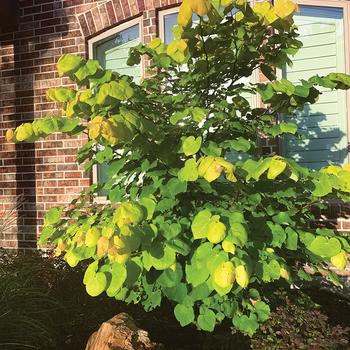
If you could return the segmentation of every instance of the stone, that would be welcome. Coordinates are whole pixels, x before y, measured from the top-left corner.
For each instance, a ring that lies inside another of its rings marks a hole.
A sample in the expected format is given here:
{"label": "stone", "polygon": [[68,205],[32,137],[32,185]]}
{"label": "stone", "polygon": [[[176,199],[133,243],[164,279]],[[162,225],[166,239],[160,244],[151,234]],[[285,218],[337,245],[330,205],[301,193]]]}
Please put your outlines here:
{"label": "stone", "polygon": [[152,342],[149,338],[148,332],[138,328],[135,323],[132,317],[125,313],[120,313],[104,323],[100,326],[99,330],[92,334],[89,339],[85,350],[153,350],[164,349],[162,345]]}

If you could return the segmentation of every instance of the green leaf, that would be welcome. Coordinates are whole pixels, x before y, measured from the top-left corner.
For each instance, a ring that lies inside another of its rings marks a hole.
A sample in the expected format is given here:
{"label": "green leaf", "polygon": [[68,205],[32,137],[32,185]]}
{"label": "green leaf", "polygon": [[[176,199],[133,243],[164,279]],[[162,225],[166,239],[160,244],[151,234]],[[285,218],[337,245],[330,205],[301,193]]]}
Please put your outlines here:
{"label": "green leaf", "polygon": [[207,258],[207,266],[211,274],[213,274],[217,267],[223,263],[228,261],[228,253],[222,250],[216,250],[211,254],[210,258],[211,259]]}
{"label": "green leaf", "polygon": [[208,227],[212,216],[209,210],[205,209],[196,214],[192,223],[191,228],[194,238],[194,239],[198,239],[205,238],[207,235]]}
{"label": "green leaf", "polygon": [[38,243],[39,245],[43,245],[47,243],[49,239],[53,234],[56,231],[54,227],[50,226],[45,226],[47,227],[44,227],[40,234],[40,239],[39,237]]}
{"label": "green leaf", "polygon": [[344,89],[346,90],[350,88],[350,75],[349,75],[342,73],[329,73],[326,78],[330,79],[333,82],[337,83],[336,89]]}
{"label": "green leaf", "polygon": [[83,81],[87,78],[95,75],[101,68],[101,67],[98,61],[96,60],[88,60],[85,64],[80,67],[75,73],[75,76],[79,79],[77,80]]}
{"label": "green leaf", "polygon": [[287,236],[285,231],[280,224],[273,224],[273,223],[269,221],[267,224],[272,234],[272,238],[271,245],[274,247],[281,247],[282,245],[285,241]]}
{"label": "green leaf", "polygon": [[233,140],[229,141],[230,146],[236,151],[239,152],[247,152],[251,148],[251,144],[250,141],[242,137],[240,137],[236,140]]}
{"label": "green leaf", "polygon": [[294,135],[297,132],[298,128],[296,124],[295,123],[285,122],[281,122],[279,125],[280,128],[283,133],[289,133]]}
{"label": "green leaf", "polygon": [[169,197],[169,198],[173,198],[179,194],[187,191],[187,183],[183,181],[181,181],[177,178],[172,178],[163,186],[161,187],[161,191],[163,195]]}
{"label": "green leaf", "polygon": [[305,231],[300,231],[300,230],[298,231],[300,240],[305,246],[309,246],[314,239],[315,239],[315,235],[312,234],[312,233]]}
{"label": "green leaf", "polygon": [[195,107],[190,110],[192,117],[195,122],[200,123],[206,115],[207,111],[204,109],[199,107]]}
{"label": "green leaf", "polygon": [[190,112],[188,109],[184,109],[186,110],[175,112],[170,118],[170,122],[172,125],[176,125],[179,122],[187,117],[189,117],[188,116]]}
{"label": "green leaf", "polygon": [[64,76],[63,75],[72,73],[76,72],[83,63],[84,63],[82,59],[78,56],[73,55],[69,54],[64,54],[66,55],[61,56],[57,63],[57,69],[60,77]]}
{"label": "green leaf", "polygon": [[262,279],[263,281],[268,282],[279,279],[280,277],[280,269],[281,269],[280,265],[277,260],[272,260],[268,263],[264,262],[262,264],[262,274],[263,272]]}
{"label": "green leaf", "polygon": [[56,118],[49,117],[45,117],[45,118],[38,120],[40,130],[47,134],[51,134],[55,132],[59,131],[59,127]]}
{"label": "green leaf", "polygon": [[185,166],[179,170],[178,174],[178,178],[182,181],[186,181],[191,182],[195,181],[198,179],[198,175],[197,164],[195,159],[190,159],[185,162]]}
{"label": "green leaf", "polygon": [[121,188],[118,186],[116,186],[116,187],[110,190],[109,190],[108,194],[108,198],[111,202],[112,203],[117,203],[121,201],[125,193],[125,189]]}
{"label": "green leaf", "polygon": [[193,255],[191,260],[191,264],[187,264],[185,269],[186,273],[186,280],[190,283],[195,287],[205,282],[208,278],[210,273],[207,264],[208,261],[213,258],[212,243],[207,242],[200,245],[195,251]]}
{"label": "green leaf", "polygon": [[47,212],[45,216],[45,225],[52,225],[58,223],[61,218],[62,210],[64,209],[56,207],[51,207]]}
{"label": "green leaf", "polygon": [[61,118],[60,121],[59,130],[62,132],[67,133],[71,132],[80,124],[80,120],[77,118]]}
{"label": "green leaf", "polygon": [[273,89],[278,92],[281,92],[287,94],[288,96],[292,96],[294,94],[295,90],[295,86],[289,81],[285,79],[281,79],[280,81],[276,81],[271,84]]}
{"label": "green leaf", "polygon": [[204,313],[199,315],[197,321],[199,328],[205,331],[211,332],[214,331],[216,323],[216,317],[215,313],[211,310],[209,309],[205,309]]}
{"label": "green leaf", "polygon": [[258,329],[259,325],[257,321],[257,318],[255,314],[250,314],[250,316],[249,317],[245,315],[238,315],[234,316],[233,321],[233,325],[243,333],[246,334],[251,337],[256,331]]}
{"label": "green leaf", "polygon": [[124,166],[126,162],[125,158],[111,161],[106,172],[107,175],[110,176],[117,175]]}
{"label": "green leaf", "polygon": [[312,76],[308,81],[310,81],[308,82],[314,85],[318,85],[323,87],[332,89],[336,88],[337,84],[327,77],[319,77],[317,74],[316,76]]}
{"label": "green leaf", "polygon": [[193,262],[185,267],[186,274],[186,278],[187,282],[191,284],[195,287],[200,285],[205,282],[208,278],[210,273],[206,265],[204,264],[197,264]]}
{"label": "green leaf", "polygon": [[169,57],[165,56],[163,58],[162,56],[159,60],[160,63],[163,68],[168,68],[171,64],[171,59]]}
{"label": "green leaf", "polygon": [[131,288],[138,280],[143,270],[143,266],[142,259],[139,257],[133,257],[132,259],[127,262],[125,266],[127,271],[127,276],[125,281],[124,284],[126,287]]}
{"label": "green leaf", "polygon": [[163,246],[160,242],[153,242],[149,252],[143,252],[150,255],[151,259],[151,263],[153,267],[157,270],[164,270],[168,268],[172,265],[173,265],[176,259],[175,255],[176,255],[174,250],[166,245]]}
{"label": "green leaf", "polygon": [[70,267],[74,267],[77,266],[80,260],[80,258],[72,249],[68,251],[67,251],[64,257],[64,259],[68,264]]}
{"label": "green leaf", "polygon": [[310,92],[310,86],[308,85],[299,85],[295,87],[294,95],[299,96],[305,98],[307,98],[309,96]]}
{"label": "green leaf", "polygon": [[190,294],[191,299],[194,301],[202,300],[206,298],[211,294],[212,290],[210,289],[209,288],[207,283],[203,283],[199,285],[198,285],[192,289],[191,293]]}
{"label": "green leaf", "polygon": [[207,143],[203,145],[201,149],[203,153],[209,156],[220,157],[222,152],[222,148],[219,147],[216,143],[212,141],[208,141]]}
{"label": "green leaf", "polygon": [[338,237],[338,238],[342,244],[343,248],[346,252],[350,253],[350,245],[348,241],[345,237]]}
{"label": "green leaf", "polygon": [[184,239],[176,238],[169,241],[167,241],[166,244],[167,245],[173,249],[175,251],[180,254],[184,256],[186,256],[190,253],[191,249],[190,242],[186,242]]}
{"label": "green leaf", "polygon": [[152,198],[142,197],[139,202],[142,206],[146,208],[147,212],[147,218],[145,219],[149,220],[152,219],[156,207],[156,203]]}
{"label": "green leaf", "polygon": [[287,165],[285,161],[281,159],[277,158],[273,158],[269,166],[269,168],[267,176],[268,179],[273,180],[278,176],[285,170]]}
{"label": "green leaf", "polygon": [[307,248],[313,253],[322,257],[329,257],[329,258],[338,254],[341,250],[341,245],[338,239],[336,238],[332,238],[328,239],[327,237],[322,236],[318,236],[313,240]]}
{"label": "green leaf", "polygon": [[255,313],[257,314],[258,320],[262,322],[267,320],[269,318],[270,314],[270,308],[267,304],[262,301],[257,301],[254,305]]}
{"label": "green leaf", "polygon": [[111,160],[113,157],[113,149],[110,147],[106,146],[103,150],[98,151],[96,154],[96,159],[99,164],[102,164],[106,162],[107,161]]}
{"label": "green leaf", "polygon": [[56,88],[51,88],[47,90],[46,95],[48,99],[48,100],[58,102],[67,102],[71,100],[75,97],[76,93],[76,91],[72,89],[60,87]]}
{"label": "green leaf", "polygon": [[296,251],[298,247],[298,235],[296,231],[289,227],[286,228],[287,238],[286,245],[287,249]]}
{"label": "green leaf", "polygon": [[239,223],[244,224],[246,222],[244,216],[242,212],[234,211],[229,213],[229,222],[231,226],[236,223]]}
{"label": "green leaf", "polygon": [[93,279],[96,274],[96,273],[98,269],[98,261],[94,261],[89,265],[85,271],[83,281],[83,282],[86,286],[88,282]]}
{"label": "green leaf", "polygon": [[262,159],[258,162],[256,167],[255,168],[247,178],[248,181],[250,177],[252,177],[256,180],[259,180],[260,176],[266,171],[268,170],[272,161],[272,158],[264,158],[266,159]]}
{"label": "green leaf", "polygon": [[264,103],[270,99],[274,96],[274,91],[271,85],[272,84],[265,84],[267,85],[262,84],[258,84],[257,91],[260,95]]}
{"label": "green leaf", "polygon": [[178,320],[182,327],[184,327],[188,325],[194,321],[195,317],[194,313],[193,308],[192,306],[186,306],[181,304],[177,304],[174,309],[174,314],[177,320]]}
{"label": "green leaf", "polygon": [[24,141],[30,139],[33,135],[34,133],[33,128],[31,123],[25,123],[16,128],[15,137],[17,141]]}
{"label": "green leaf", "polygon": [[97,272],[94,276],[94,277],[88,280],[86,286],[86,290],[89,295],[93,297],[95,297],[99,295],[106,289],[107,283],[107,279],[105,273],[101,272]]}
{"label": "green leaf", "polygon": [[315,184],[315,188],[312,193],[312,194],[317,197],[323,197],[327,195],[332,192],[332,183],[331,183],[327,174],[322,174],[318,179],[314,179],[313,182],[314,186]]}
{"label": "green leaf", "polygon": [[312,276],[304,271],[305,270],[299,270],[297,274],[300,279],[310,282],[312,281]]}
{"label": "green leaf", "polygon": [[112,266],[111,273],[112,277],[109,285],[106,291],[107,295],[110,297],[114,297],[121,288],[127,277],[127,272],[126,268],[124,264],[114,263]]}
{"label": "green leaf", "polygon": [[186,138],[185,137],[182,141],[182,145],[181,150],[186,156],[189,156],[195,154],[199,151],[200,148],[202,143],[202,139],[200,136],[196,138],[194,136],[190,136]]}
{"label": "green leaf", "polygon": [[272,217],[273,221],[276,223],[281,225],[284,224],[284,225],[293,224],[293,220],[292,220],[287,212],[279,212],[279,213]]}
{"label": "green leaf", "polygon": [[165,288],[163,289],[163,293],[167,296],[169,300],[172,300],[180,304],[184,302],[184,301],[187,296],[187,285],[184,283],[178,283],[175,287],[169,288]]}
{"label": "green leaf", "polygon": [[175,271],[170,268],[163,271],[159,277],[158,277],[157,281],[161,286],[169,288],[174,287],[179,284],[181,280],[183,275],[182,270],[182,268],[180,264],[176,264],[175,269]]}
{"label": "green leaf", "polygon": [[240,223],[233,223],[229,232],[231,237],[234,244],[239,246],[242,247],[247,243],[248,239],[248,234],[246,229],[244,225]]}

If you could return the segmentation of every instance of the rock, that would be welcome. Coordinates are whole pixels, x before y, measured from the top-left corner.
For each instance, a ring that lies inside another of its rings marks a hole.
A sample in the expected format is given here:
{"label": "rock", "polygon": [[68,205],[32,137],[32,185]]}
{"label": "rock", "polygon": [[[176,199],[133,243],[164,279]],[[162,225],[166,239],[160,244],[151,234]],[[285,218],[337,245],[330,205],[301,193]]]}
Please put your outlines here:
{"label": "rock", "polygon": [[120,313],[102,324],[98,331],[92,334],[89,339],[85,350],[154,350],[163,349],[162,345],[154,343],[150,340],[147,332],[138,328],[135,324],[134,320],[127,313]]}

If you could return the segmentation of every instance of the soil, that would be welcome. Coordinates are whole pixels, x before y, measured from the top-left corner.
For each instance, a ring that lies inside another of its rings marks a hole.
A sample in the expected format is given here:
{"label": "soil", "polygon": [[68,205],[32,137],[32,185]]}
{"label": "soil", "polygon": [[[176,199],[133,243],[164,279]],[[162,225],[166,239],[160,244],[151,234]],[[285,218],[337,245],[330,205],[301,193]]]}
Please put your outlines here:
{"label": "soil", "polygon": [[[182,328],[178,323],[173,315],[172,305],[163,303],[163,306],[151,312],[146,313],[140,306],[134,305],[127,306],[122,303],[117,303],[109,299],[105,301],[106,310],[102,313],[104,318],[90,323],[86,329],[80,329],[79,332],[67,339],[60,349],[65,350],[70,350],[85,349],[85,345],[89,337],[94,330],[97,330],[101,323],[120,312],[126,312],[133,317],[138,327],[148,331],[152,341],[163,344],[166,350],[205,350],[209,349],[214,350],[245,350],[251,349],[249,338],[244,336],[240,333],[233,334],[232,329],[232,324],[228,321],[217,327],[214,334],[199,331],[193,326]],[[350,326],[350,306],[349,302],[326,290],[321,290],[315,287],[305,290],[310,297],[317,303],[321,305],[321,311],[329,317],[329,322],[335,325]]]}

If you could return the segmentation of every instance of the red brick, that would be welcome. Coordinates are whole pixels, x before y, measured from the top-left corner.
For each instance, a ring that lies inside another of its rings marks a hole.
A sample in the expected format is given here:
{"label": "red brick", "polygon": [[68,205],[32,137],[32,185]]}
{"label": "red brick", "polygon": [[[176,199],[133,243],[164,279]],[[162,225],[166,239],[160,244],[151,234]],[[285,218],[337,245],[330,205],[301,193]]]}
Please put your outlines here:
{"label": "red brick", "polygon": [[107,13],[109,18],[109,21],[110,25],[111,25],[117,22],[116,17],[114,10],[113,5],[111,1],[110,1],[108,2],[107,2],[105,6],[106,6]]}
{"label": "red brick", "polygon": [[96,31],[101,31],[103,28],[102,21],[100,15],[100,13],[97,6],[96,8],[92,9],[91,12],[93,19],[94,24],[96,29]]}
{"label": "red brick", "polygon": [[41,27],[53,26],[57,25],[61,23],[61,19],[59,18],[55,18],[47,20],[46,20],[39,22],[41,23]]}
{"label": "red brick", "polygon": [[86,20],[89,30],[90,34],[93,34],[97,32],[97,31],[91,11],[87,11],[89,12],[85,13]]}
{"label": "red brick", "polygon": [[117,20],[117,21],[121,21],[128,17],[124,14],[124,13],[123,9],[121,5],[120,0],[115,0],[113,1],[114,5],[114,8]]}

